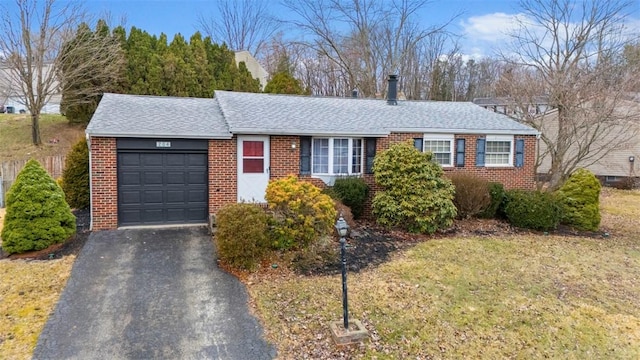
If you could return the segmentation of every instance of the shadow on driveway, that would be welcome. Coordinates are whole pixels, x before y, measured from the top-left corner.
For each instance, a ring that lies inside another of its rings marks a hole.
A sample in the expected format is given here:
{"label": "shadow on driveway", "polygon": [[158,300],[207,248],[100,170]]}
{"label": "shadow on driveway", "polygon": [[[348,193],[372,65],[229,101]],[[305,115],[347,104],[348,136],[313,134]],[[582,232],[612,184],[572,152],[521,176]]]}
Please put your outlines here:
{"label": "shadow on driveway", "polygon": [[71,275],[54,312],[50,317],[38,341],[33,359],[269,359],[275,358],[276,350],[263,339],[261,326],[248,311],[246,290],[238,280],[216,266],[214,245],[204,226],[167,229],[134,229],[96,232],[91,234],[74,265]]}

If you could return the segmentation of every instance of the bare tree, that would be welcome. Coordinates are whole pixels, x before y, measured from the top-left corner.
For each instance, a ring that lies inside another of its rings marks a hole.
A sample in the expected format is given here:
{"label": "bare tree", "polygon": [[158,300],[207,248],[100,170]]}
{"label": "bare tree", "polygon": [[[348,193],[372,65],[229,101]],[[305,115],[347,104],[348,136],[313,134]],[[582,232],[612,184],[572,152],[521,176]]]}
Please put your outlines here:
{"label": "bare tree", "polygon": [[217,14],[199,15],[198,23],[201,31],[217,42],[225,42],[233,51],[247,50],[256,58],[267,42],[278,32],[280,24],[270,13],[270,2],[265,0],[217,0]]}
{"label": "bare tree", "polygon": [[[110,65],[114,62],[113,47],[107,48],[100,42],[86,42],[84,46],[67,52],[63,51],[64,44],[75,36],[75,30],[86,17],[79,3],[55,0],[16,0],[12,7],[3,2],[1,9],[0,40],[1,66],[8,77],[8,81],[14,86],[13,93],[26,107],[30,114],[32,127],[32,141],[36,146],[41,144],[39,122],[42,109],[50,101],[52,96],[62,93],[65,84],[73,84],[76,80],[85,79],[87,69],[101,69],[100,73],[104,75],[113,69]],[[65,61],[79,53],[92,55],[83,58],[84,63],[74,71],[70,72],[63,80],[59,78],[60,68]]]}
{"label": "bare tree", "polygon": [[[637,76],[624,76],[625,70],[621,60],[624,47],[628,40],[624,32],[624,22],[633,1],[617,0],[606,1],[590,0],[581,1],[563,0],[522,0],[520,4],[524,15],[520,20],[519,28],[510,35],[512,41],[509,48],[501,53],[501,57],[512,69],[511,77],[501,82],[521,109],[522,121],[542,131],[541,141],[542,157],[546,157],[550,163],[548,173],[550,190],[558,188],[577,167],[587,166],[603,159],[609,152],[629,145],[629,141],[636,135],[639,113],[625,101],[625,94],[637,80]],[[534,103],[534,97],[541,95],[543,91],[549,98],[549,105],[555,109],[553,115],[541,117],[527,114],[528,105]]]}
{"label": "bare tree", "polygon": [[415,58],[420,52],[420,48],[432,35],[443,32],[446,23],[427,27],[419,26],[417,20],[418,13],[430,4],[430,0],[395,0],[391,1],[359,0],[284,0],[284,5],[297,14],[297,19],[290,22],[295,27],[304,31],[308,38],[303,43],[313,51],[320,58],[325,58],[339,68],[344,82],[340,87],[346,89],[348,94],[351,89],[358,88],[364,96],[369,97],[386,92],[385,79],[387,75],[415,67],[418,62]]}

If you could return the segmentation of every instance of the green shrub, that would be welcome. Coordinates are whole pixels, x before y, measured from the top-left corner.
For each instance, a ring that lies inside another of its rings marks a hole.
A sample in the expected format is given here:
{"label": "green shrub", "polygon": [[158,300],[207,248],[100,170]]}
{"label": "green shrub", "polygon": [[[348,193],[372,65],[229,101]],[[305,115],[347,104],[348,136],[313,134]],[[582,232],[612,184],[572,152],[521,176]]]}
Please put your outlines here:
{"label": "green shrub", "polygon": [[220,259],[224,261],[231,266],[239,269],[252,270],[257,266],[263,257],[268,252],[269,246],[269,241],[267,235],[268,228],[267,223],[267,215],[264,209],[255,204],[240,203],[226,205],[217,212],[216,217],[216,224],[217,226],[215,235],[217,248]]}
{"label": "green shrub", "polygon": [[479,217],[486,218],[501,218],[505,217],[504,214],[505,197],[506,195],[504,187],[501,183],[494,182],[490,182],[488,185],[489,192],[491,199],[490,205],[481,213],[480,212]]}
{"label": "green shrub", "polygon": [[350,208],[355,219],[359,219],[363,215],[365,202],[367,198],[369,188],[364,179],[357,177],[343,177],[335,180],[333,187],[333,191],[337,194],[339,200]]}
{"label": "green shrub", "polygon": [[375,181],[383,190],[378,191],[373,200],[373,214],[380,225],[391,227],[400,227],[412,232],[425,233],[433,233],[438,230],[451,226],[456,215],[456,209],[453,201],[455,190],[450,180],[445,178],[442,168],[437,164],[433,162],[431,153],[423,153],[415,149],[411,142],[403,142],[392,146],[375,157],[373,169]]}
{"label": "green shrub", "polygon": [[456,207],[459,218],[467,218],[477,216],[486,210],[491,204],[491,197],[489,191],[489,183],[485,180],[469,174],[461,173],[453,173],[448,176],[455,187],[455,195],[453,201]]}
{"label": "green shrub", "polygon": [[72,208],[81,209],[88,208],[90,204],[89,169],[89,153],[86,139],[84,138],[75,144],[67,156],[60,185],[65,193],[66,200]]}
{"label": "green shrub", "polygon": [[265,197],[273,214],[271,222],[272,245],[278,249],[304,248],[322,236],[331,233],[336,216],[336,211],[333,200],[327,195],[323,194],[320,189],[309,182],[298,180],[294,175],[283,179],[273,180],[268,184]]}
{"label": "green shrub", "polygon": [[63,191],[54,180],[36,160],[29,160],[18,176],[7,194],[6,203],[6,214],[1,235],[2,239],[2,247],[4,251],[11,254],[44,249],[56,243],[62,243],[74,234],[76,230],[75,218],[65,200]]}
{"label": "green shrub", "polygon": [[580,230],[597,231],[601,220],[599,209],[599,199],[601,187],[600,183],[593,173],[585,169],[577,169],[561,187],[557,192],[557,196],[563,211],[561,223],[574,227]]}
{"label": "green shrub", "polygon": [[556,228],[561,218],[561,208],[554,194],[545,192],[516,190],[511,190],[506,192],[506,199],[505,214],[509,222],[516,227],[538,230],[550,230]]}

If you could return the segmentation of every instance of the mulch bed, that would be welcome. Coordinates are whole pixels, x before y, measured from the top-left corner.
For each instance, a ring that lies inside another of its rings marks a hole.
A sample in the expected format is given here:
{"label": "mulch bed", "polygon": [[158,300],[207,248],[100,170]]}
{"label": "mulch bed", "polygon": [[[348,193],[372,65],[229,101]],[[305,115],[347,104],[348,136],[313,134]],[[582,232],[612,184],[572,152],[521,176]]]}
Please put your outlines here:
{"label": "mulch bed", "polygon": [[90,233],[89,227],[90,225],[90,213],[88,209],[82,210],[73,210],[73,213],[76,217],[77,233],[65,242],[60,244],[54,244],[46,249],[18,254],[8,255],[2,251],[0,258],[18,259],[41,260],[49,260],[58,259],[68,255],[78,255],[88,238]]}

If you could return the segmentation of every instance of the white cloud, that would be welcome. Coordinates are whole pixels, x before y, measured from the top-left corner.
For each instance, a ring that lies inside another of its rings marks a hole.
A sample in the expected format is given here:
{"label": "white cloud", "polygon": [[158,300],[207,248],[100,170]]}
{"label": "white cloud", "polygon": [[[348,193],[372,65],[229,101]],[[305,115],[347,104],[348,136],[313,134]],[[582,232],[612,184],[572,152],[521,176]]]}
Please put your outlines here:
{"label": "white cloud", "polygon": [[518,22],[527,18],[522,14],[508,14],[501,12],[497,12],[489,14],[469,17],[468,19],[463,20],[461,24],[464,30],[465,35],[472,41],[479,41],[496,42],[507,38],[507,34],[517,28]]}

